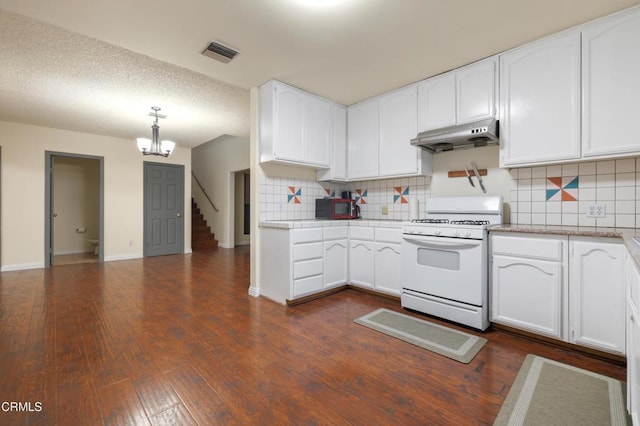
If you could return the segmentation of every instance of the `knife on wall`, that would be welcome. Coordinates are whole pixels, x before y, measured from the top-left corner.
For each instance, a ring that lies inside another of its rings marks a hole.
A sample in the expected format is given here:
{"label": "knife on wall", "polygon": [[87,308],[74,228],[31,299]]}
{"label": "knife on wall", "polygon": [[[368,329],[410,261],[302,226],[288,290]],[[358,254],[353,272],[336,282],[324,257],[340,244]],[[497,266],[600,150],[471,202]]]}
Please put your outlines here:
{"label": "knife on wall", "polygon": [[477,179],[480,187],[482,189],[483,193],[486,193],[486,190],[484,186],[475,162],[472,161],[471,164]]}
{"label": "knife on wall", "polygon": [[466,167],[466,165],[465,164],[464,169],[465,171],[469,182],[472,187],[475,187],[475,185],[472,179],[469,171]]}

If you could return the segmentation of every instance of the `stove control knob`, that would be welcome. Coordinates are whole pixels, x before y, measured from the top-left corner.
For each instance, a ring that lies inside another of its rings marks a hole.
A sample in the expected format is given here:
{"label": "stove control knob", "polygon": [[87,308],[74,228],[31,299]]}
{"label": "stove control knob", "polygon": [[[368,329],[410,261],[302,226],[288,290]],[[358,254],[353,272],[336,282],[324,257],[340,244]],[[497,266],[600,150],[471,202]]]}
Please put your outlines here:
{"label": "stove control knob", "polygon": [[470,237],[471,235],[471,231],[467,231],[464,233],[464,237]]}
{"label": "stove control knob", "polygon": [[421,235],[424,233],[424,229],[422,228],[418,228],[417,233]]}
{"label": "stove control knob", "polygon": [[458,237],[460,235],[460,231],[456,231],[458,230],[454,231],[454,233],[453,233],[455,237]]}
{"label": "stove control knob", "polygon": [[434,232],[434,235],[437,236],[441,235],[442,231],[440,229],[436,229]]}

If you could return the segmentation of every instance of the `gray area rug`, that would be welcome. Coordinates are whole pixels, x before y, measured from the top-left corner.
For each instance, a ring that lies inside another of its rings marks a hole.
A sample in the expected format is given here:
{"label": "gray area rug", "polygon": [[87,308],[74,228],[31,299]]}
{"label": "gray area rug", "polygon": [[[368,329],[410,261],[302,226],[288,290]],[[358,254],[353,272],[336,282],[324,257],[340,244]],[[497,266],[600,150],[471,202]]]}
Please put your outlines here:
{"label": "gray area rug", "polygon": [[625,407],[626,397],[626,384],[615,379],[548,359],[528,354],[496,419],[494,425],[598,425],[631,425]]}
{"label": "gray area rug", "polygon": [[365,326],[399,339],[421,347],[463,363],[469,363],[485,344],[488,341],[484,338],[472,335],[389,310],[381,308],[353,321],[359,324]]}

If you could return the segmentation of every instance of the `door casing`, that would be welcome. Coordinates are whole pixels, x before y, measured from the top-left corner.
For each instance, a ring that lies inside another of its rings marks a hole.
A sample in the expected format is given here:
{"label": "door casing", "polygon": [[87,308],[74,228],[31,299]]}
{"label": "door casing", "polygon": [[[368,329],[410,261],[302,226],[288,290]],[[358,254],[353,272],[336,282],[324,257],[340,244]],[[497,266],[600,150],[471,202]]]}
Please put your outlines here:
{"label": "door casing", "polygon": [[99,249],[98,262],[104,262],[104,157],[71,153],[49,151],[45,151],[45,234],[44,257],[44,266],[48,267],[53,265],[53,228],[52,224],[53,216],[53,160],[56,156],[91,159],[99,161]]}

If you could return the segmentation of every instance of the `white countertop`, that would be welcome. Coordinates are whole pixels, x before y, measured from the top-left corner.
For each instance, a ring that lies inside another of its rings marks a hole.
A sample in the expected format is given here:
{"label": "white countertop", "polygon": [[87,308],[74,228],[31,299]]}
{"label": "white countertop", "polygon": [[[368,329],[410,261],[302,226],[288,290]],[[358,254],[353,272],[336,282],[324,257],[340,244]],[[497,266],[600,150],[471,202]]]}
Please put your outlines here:
{"label": "white countertop", "polygon": [[265,228],[283,228],[285,229],[300,228],[331,227],[338,226],[355,226],[376,227],[399,228],[402,226],[403,221],[395,220],[375,220],[363,219],[341,220],[308,219],[310,220],[287,220],[265,221],[261,221],[259,226]]}

